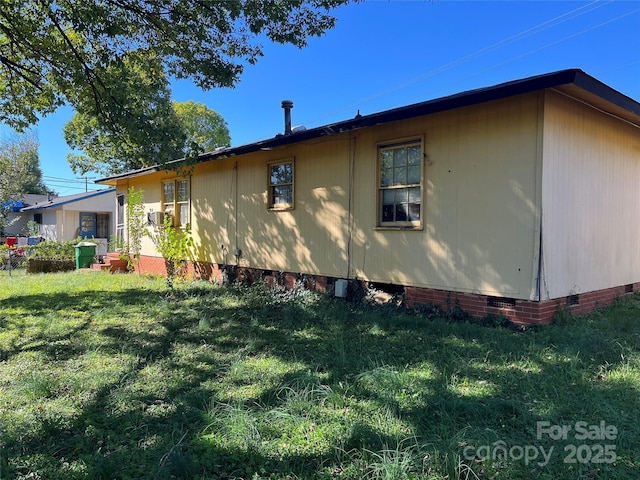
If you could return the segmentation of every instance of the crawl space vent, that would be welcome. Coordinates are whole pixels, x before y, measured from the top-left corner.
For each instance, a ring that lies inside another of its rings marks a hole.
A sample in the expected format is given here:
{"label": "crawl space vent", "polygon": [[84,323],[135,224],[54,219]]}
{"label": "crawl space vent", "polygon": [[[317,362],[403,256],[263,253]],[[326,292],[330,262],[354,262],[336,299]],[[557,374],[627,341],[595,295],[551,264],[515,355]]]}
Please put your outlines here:
{"label": "crawl space vent", "polygon": [[511,309],[515,308],[516,304],[516,299],[512,298],[492,297],[487,297],[487,306],[497,308],[507,309]]}
{"label": "crawl space vent", "polygon": [[571,295],[567,296],[566,301],[567,306],[574,306],[579,304],[579,295],[575,294],[573,295]]}

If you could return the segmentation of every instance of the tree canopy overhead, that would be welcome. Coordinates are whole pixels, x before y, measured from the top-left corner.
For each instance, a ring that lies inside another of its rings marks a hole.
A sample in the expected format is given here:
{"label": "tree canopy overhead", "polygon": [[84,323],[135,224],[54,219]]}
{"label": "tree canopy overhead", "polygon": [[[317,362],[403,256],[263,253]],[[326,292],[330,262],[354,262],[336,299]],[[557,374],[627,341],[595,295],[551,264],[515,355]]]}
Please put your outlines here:
{"label": "tree canopy overhead", "polygon": [[[319,36],[334,26],[336,20],[329,11],[349,0],[86,0],[3,0],[0,10],[0,121],[18,129],[24,129],[62,104],[69,104],[79,113],[96,118],[102,127],[133,141],[155,128],[160,104],[152,99],[140,106],[141,97],[132,78],[138,78],[141,71],[148,72],[150,77],[157,71],[161,83],[166,78],[190,79],[202,89],[234,86],[246,65],[255,63],[262,54],[261,35],[271,41],[304,47],[310,36]],[[168,152],[158,152],[161,161]]]}

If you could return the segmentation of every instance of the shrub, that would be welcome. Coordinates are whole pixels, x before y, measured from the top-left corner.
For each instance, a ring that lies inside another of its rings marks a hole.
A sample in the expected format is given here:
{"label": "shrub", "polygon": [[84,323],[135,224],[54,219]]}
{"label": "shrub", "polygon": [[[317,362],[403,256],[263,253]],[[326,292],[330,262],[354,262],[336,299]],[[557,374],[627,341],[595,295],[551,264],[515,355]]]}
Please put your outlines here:
{"label": "shrub", "polygon": [[80,239],[74,239],[76,240],[64,241],[45,241],[33,246],[31,250],[31,258],[43,260],[75,260],[75,246]]}
{"label": "shrub", "polygon": [[75,245],[82,239],[78,238],[74,240],[64,241],[45,241],[29,247],[29,259],[27,263],[27,273],[46,273],[75,270]]}
{"label": "shrub", "polygon": [[49,260],[30,258],[27,262],[27,273],[48,273],[68,271],[74,270],[76,266],[75,260]]}
{"label": "shrub", "polygon": [[182,230],[173,226],[173,221],[171,215],[165,215],[163,225],[158,226],[157,231],[153,233],[148,233],[154,242],[158,251],[164,259],[167,273],[167,284],[168,288],[173,289],[176,277],[183,275],[186,267],[186,264],[193,246],[193,241],[188,223]]}

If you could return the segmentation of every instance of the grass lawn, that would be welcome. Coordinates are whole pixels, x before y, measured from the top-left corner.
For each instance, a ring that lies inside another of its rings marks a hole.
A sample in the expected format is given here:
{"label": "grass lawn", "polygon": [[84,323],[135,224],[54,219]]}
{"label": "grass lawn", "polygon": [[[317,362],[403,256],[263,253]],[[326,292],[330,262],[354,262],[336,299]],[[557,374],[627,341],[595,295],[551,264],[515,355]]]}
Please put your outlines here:
{"label": "grass lawn", "polygon": [[74,273],[0,277],[0,479],[487,479],[638,479],[640,473],[640,296],[631,296],[588,317],[564,320],[558,325],[524,331],[486,327],[387,308],[356,305],[303,291],[275,294],[249,287],[222,288],[202,283],[181,284],[170,294],[163,279],[136,276]]}

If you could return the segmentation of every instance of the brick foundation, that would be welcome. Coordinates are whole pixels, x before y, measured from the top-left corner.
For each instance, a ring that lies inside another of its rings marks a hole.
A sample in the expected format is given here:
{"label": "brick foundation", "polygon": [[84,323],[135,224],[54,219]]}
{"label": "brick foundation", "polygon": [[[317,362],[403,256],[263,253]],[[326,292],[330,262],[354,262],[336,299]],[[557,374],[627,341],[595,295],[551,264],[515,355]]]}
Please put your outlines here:
{"label": "brick foundation", "polygon": [[[434,305],[445,311],[457,307],[474,317],[484,317],[488,315],[499,315],[504,316],[514,323],[524,325],[544,325],[552,323],[554,316],[558,310],[565,310],[574,315],[584,315],[590,313],[595,307],[609,305],[616,299],[640,290],[640,282],[596,291],[583,293],[546,301],[533,301],[456,292],[417,287],[404,287],[405,304],[409,308],[416,308],[420,306]],[[219,264],[204,262],[188,262],[185,273],[187,278],[223,283],[236,280],[251,283],[261,279],[270,285],[280,285],[291,289],[297,281],[303,281],[306,288],[329,294],[333,293],[335,278],[323,276],[308,275],[235,266],[224,266]],[[164,258],[142,256],[136,270],[148,274],[166,275]]]}
{"label": "brick foundation", "polygon": [[[292,288],[299,281],[304,281],[305,288],[325,293],[333,293],[334,278],[324,276],[302,275],[296,273],[257,269],[231,265],[226,267],[220,264],[204,262],[188,262],[184,274],[186,278],[210,281],[221,284],[230,281],[239,281],[249,283],[254,283],[260,279],[271,285],[281,285],[288,289]],[[167,272],[164,259],[160,257],[141,256],[139,264],[135,268],[137,273],[166,276]]]}
{"label": "brick foundation", "polygon": [[506,298],[492,297],[483,295],[462,293],[414,287],[405,287],[405,298],[407,306],[411,308],[423,305],[435,305],[444,310],[457,306],[472,316],[483,317],[491,314],[504,316],[516,324],[531,325],[541,325],[550,324],[558,310],[565,310],[574,315],[584,315],[589,313],[598,306],[605,306],[610,304],[616,299],[640,290],[640,283],[636,283],[545,301],[532,301]]}

